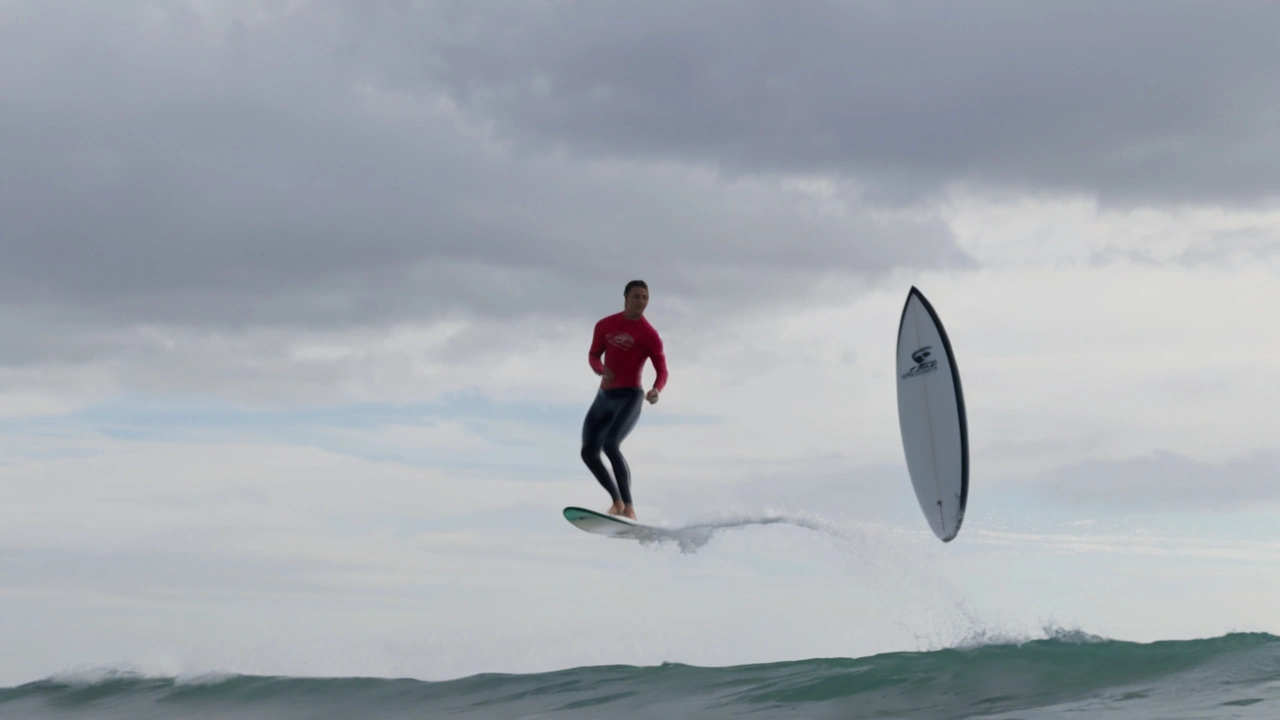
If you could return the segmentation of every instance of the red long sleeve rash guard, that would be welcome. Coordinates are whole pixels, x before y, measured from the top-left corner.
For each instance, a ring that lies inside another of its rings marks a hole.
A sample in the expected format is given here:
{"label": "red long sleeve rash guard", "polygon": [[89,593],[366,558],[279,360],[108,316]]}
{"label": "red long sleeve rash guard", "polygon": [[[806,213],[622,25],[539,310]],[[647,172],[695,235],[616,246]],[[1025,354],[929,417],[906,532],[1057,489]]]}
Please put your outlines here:
{"label": "red long sleeve rash guard", "polygon": [[657,332],[643,316],[636,320],[627,320],[621,312],[604,318],[596,324],[589,356],[590,367],[598,374],[602,374],[606,364],[615,374],[613,382],[604,389],[634,387],[642,387],[641,376],[646,359],[652,360],[657,376],[653,388],[661,391],[667,382],[668,374],[662,340]]}

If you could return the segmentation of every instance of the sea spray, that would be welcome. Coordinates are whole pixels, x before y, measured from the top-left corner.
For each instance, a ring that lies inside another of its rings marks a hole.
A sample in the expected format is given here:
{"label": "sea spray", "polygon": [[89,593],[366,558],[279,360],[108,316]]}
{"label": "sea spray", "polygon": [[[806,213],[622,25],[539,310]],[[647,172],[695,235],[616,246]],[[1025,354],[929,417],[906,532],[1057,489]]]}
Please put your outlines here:
{"label": "sea spray", "polygon": [[[850,591],[877,598],[890,624],[915,641],[916,650],[925,651],[999,643],[1015,643],[1051,637],[1063,631],[1054,622],[1042,623],[1039,628],[1011,627],[981,611],[951,575],[945,559],[961,546],[942,545],[927,530],[914,531],[900,526],[863,521],[839,522],[810,513],[767,508],[754,511],[738,508],[731,512],[687,521],[684,525],[664,526],[665,534],[639,540],[643,544],[657,547],[675,545],[683,555],[692,555],[708,547],[713,539],[725,533],[761,527],[792,527],[812,533],[810,542],[820,542],[850,580]],[[803,549],[803,533],[796,537],[797,549],[811,560],[814,554]]]}

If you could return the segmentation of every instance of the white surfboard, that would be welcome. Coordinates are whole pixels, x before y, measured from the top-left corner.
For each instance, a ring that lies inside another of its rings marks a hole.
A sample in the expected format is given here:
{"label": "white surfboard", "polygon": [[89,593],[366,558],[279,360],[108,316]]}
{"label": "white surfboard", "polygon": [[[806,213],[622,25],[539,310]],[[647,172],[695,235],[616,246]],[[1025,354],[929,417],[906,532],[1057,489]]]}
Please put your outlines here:
{"label": "white surfboard", "polygon": [[911,287],[902,313],[897,340],[896,369],[899,424],[908,471],[919,504],[933,532],[945,543],[954,539],[959,531],[967,506],[969,463],[966,414],[960,378],[949,339],[935,310],[917,288]]}
{"label": "white surfboard", "polygon": [[566,507],[563,512],[564,516],[571,524],[586,532],[614,538],[648,541],[676,537],[669,531],[661,528],[639,524],[626,518],[605,514],[579,507]]}

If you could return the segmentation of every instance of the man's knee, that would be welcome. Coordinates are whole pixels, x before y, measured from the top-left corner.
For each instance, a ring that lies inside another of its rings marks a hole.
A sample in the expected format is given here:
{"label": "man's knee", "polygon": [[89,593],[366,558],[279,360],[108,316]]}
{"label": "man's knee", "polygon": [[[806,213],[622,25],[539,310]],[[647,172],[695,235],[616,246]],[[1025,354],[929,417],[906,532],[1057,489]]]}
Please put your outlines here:
{"label": "man's knee", "polygon": [[606,456],[615,461],[622,456],[620,447],[620,443],[615,440],[611,440],[603,444],[602,450]]}
{"label": "man's knee", "polygon": [[584,444],[581,449],[581,456],[584,462],[590,463],[593,459],[597,459],[601,451],[600,445]]}

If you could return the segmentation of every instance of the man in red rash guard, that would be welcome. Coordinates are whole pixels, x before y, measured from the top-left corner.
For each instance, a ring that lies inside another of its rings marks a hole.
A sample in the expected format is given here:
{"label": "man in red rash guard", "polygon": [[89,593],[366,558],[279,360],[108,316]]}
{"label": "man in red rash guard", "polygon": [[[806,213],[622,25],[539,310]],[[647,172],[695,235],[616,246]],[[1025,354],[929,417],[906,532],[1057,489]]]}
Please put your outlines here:
{"label": "man in red rash guard", "polygon": [[[624,287],[624,311],[601,319],[596,325],[588,359],[591,367],[602,379],[599,390],[583,422],[581,458],[614,501],[608,513],[635,519],[630,490],[630,470],[620,451],[620,443],[631,431],[639,417],[643,399],[656,403],[668,377],[662,340],[657,332],[642,315],[649,301],[647,283],[634,279]],[[657,376],[651,390],[646,394],[641,383],[641,375],[646,360],[651,360]],[[611,478],[600,457],[602,449],[612,465],[616,482]]]}

